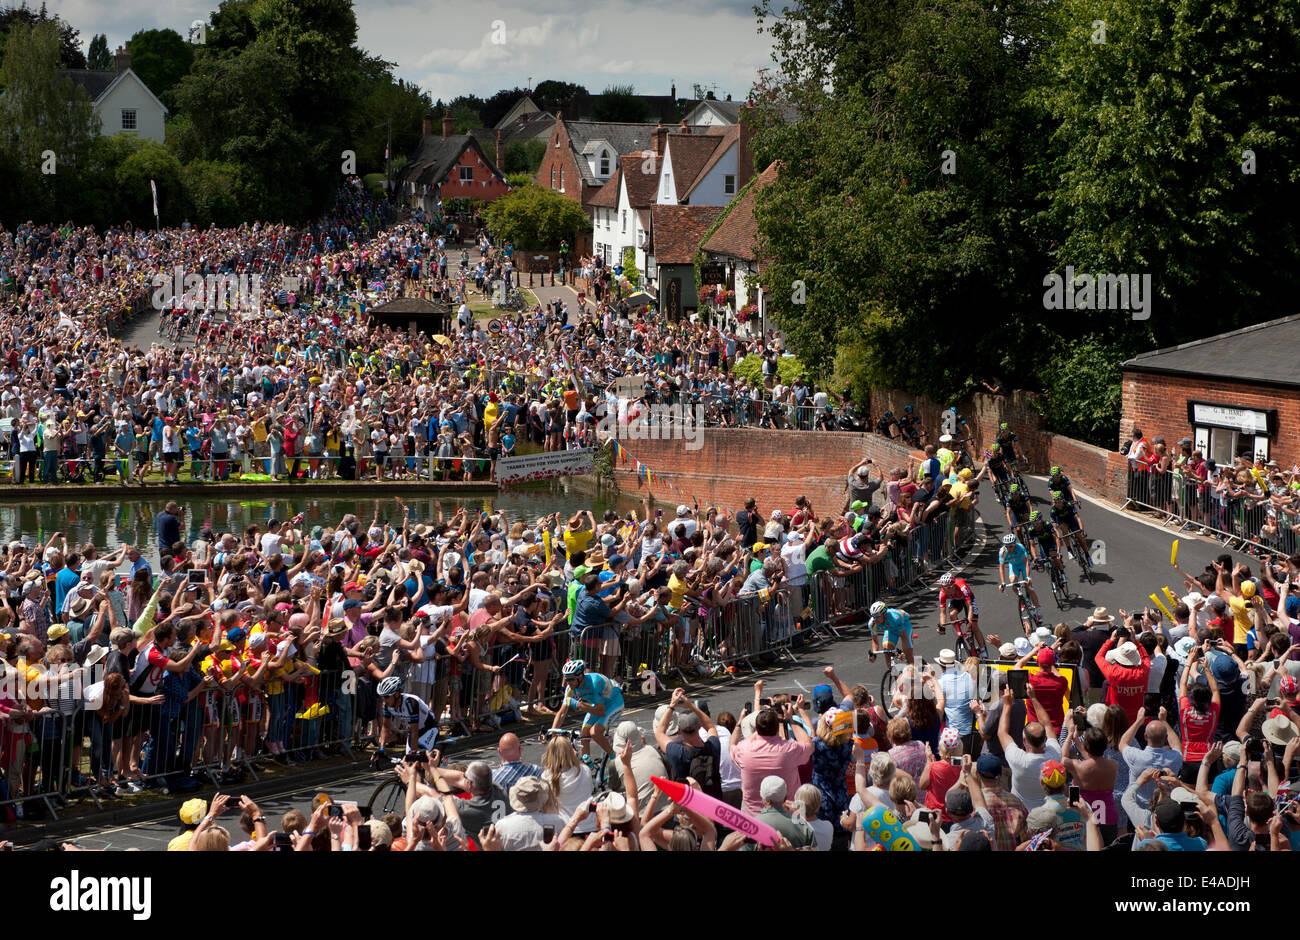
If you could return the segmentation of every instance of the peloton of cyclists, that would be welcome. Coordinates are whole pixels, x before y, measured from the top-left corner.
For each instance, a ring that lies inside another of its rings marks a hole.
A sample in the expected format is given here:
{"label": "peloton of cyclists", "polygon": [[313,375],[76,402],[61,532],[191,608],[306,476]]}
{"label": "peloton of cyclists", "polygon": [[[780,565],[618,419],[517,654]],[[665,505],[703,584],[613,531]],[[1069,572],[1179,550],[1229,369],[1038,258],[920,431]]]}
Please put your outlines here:
{"label": "peloton of cyclists", "polygon": [[1060,546],[1058,534],[1053,526],[1049,524],[1040,511],[1034,509],[1030,514],[1025,533],[1035,565],[1040,567],[1049,562],[1057,571],[1064,572],[1063,563],[1060,558]]}
{"label": "peloton of cyclists", "polygon": [[1019,535],[1022,527],[1028,523],[1032,508],[1030,504],[1027,492],[1017,483],[1012,483],[1009,489],[1006,507],[1006,517],[1009,526]]}

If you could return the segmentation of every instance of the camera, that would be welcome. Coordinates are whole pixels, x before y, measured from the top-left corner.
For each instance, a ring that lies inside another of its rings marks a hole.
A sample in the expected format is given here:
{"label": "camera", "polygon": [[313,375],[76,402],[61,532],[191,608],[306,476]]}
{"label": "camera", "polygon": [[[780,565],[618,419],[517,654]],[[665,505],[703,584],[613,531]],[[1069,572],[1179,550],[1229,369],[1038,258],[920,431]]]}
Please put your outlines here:
{"label": "camera", "polygon": [[343,818],[344,814],[343,807],[339,804],[332,802],[328,808],[328,816],[331,818]]}

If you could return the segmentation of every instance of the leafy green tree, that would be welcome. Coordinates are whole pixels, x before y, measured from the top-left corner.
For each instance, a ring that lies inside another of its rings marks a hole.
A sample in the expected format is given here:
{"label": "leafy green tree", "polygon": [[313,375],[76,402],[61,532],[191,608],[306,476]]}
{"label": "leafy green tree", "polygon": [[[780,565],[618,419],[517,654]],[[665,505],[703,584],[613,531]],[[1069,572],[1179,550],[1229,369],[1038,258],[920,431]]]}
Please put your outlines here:
{"label": "leafy green tree", "polygon": [[136,32],[129,41],[127,47],[131,55],[131,68],[150,90],[165,103],[172,102],[171,90],[189,72],[193,62],[195,46],[188,42],[176,31],[169,29],[151,29]]}
{"label": "leafy green tree", "polygon": [[1134,350],[1112,344],[1099,337],[1090,335],[1070,342],[1058,341],[1049,367],[1045,368],[1042,375],[1043,394],[1039,407],[1047,425],[1057,432],[1108,448],[1115,446],[1122,399],[1121,363],[1132,355]]}
{"label": "leafy green tree", "polygon": [[631,246],[626,246],[623,251],[622,260],[622,267],[623,275],[632,291],[638,289],[640,285],[640,272],[637,266],[635,248]]}
{"label": "leafy green tree", "polygon": [[107,39],[105,34],[101,33],[93,36],[88,47],[87,60],[87,68],[94,70],[107,70],[113,68],[113,59],[108,47]]}
{"label": "leafy green tree", "polygon": [[592,120],[606,122],[641,123],[647,120],[649,113],[649,107],[646,101],[635,93],[634,85],[609,85],[591,104]]}
{"label": "leafy green tree", "polygon": [[10,6],[0,10],[0,62],[3,58],[6,39],[15,26],[24,26],[31,27],[40,24],[52,24],[58,32],[59,47],[58,64],[60,69],[87,69],[87,60],[81,49],[79,31],[64,21],[57,15],[50,15],[43,2],[39,11],[33,11],[24,0],[19,7]]}
{"label": "leafy green tree", "polygon": [[532,139],[523,141],[512,141],[506,145],[504,149],[502,170],[506,173],[520,173],[535,174],[545,156],[546,146],[545,140]]}
{"label": "leafy green tree", "polygon": [[506,180],[513,190],[527,186],[536,185],[531,173],[524,172],[507,173]]}
{"label": "leafy green tree", "polygon": [[395,175],[399,160],[414,152],[422,134],[423,118],[430,114],[431,98],[415,84],[395,79],[392,73],[393,63],[367,55],[362,60],[362,84],[361,103],[355,114],[355,128],[353,132],[359,172],[381,172],[385,169],[384,152],[391,136],[390,164]]}
{"label": "leafy green tree", "polygon": [[220,226],[233,225],[248,217],[245,213],[241,196],[243,171],[239,165],[214,161],[196,160],[182,166],[181,178],[188,218],[196,224],[203,226],[214,223]]}
{"label": "leafy green tree", "polygon": [[561,240],[572,240],[575,233],[589,224],[589,218],[578,202],[551,190],[536,186],[529,186],[513,190],[485,207],[486,222],[500,243],[510,241],[520,250],[543,250],[558,247]]}
{"label": "leafy green tree", "polygon": [[119,165],[115,174],[115,181],[126,217],[139,224],[146,225],[153,221],[151,179],[157,187],[161,225],[177,225],[186,217],[182,183],[182,167],[175,155],[159,142],[145,138]]}
{"label": "leafy green tree", "polygon": [[585,97],[589,95],[588,91],[583,85],[557,80],[544,80],[536,84],[531,93],[534,102],[543,110],[554,109],[562,106],[562,103],[578,97]]}
{"label": "leafy green tree", "polygon": [[66,78],[59,79],[61,35],[58,23],[47,18],[30,25],[21,22],[11,26],[6,43],[6,52],[0,72],[5,94],[0,95],[0,166],[5,167],[0,192],[0,217],[28,216],[48,217],[78,190],[77,169],[88,153],[95,122],[92,105],[84,90]]}

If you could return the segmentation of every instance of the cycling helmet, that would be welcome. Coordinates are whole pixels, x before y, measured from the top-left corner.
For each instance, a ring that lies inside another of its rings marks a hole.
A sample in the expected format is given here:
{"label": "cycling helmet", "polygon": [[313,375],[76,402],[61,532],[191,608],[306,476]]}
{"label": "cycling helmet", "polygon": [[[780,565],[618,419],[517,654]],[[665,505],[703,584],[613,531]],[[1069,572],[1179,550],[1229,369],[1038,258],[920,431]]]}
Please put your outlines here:
{"label": "cycling helmet", "polygon": [[1040,511],[1036,510],[1032,510],[1029,517],[1030,521],[1033,522],[1038,521],[1041,515]]}
{"label": "cycling helmet", "polygon": [[999,443],[993,443],[989,451],[994,454],[1000,452],[1001,446]]}
{"label": "cycling helmet", "polygon": [[941,588],[945,588],[951,586],[953,582],[953,577],[950,573],[946,572],[940,576],[937,583]]}
{"label": "cycling helmet", "polygon": [[1050,476],[1056,476],[1060,474],[1060,466],[1051,466],[1050,469]]}
{"label": "cycling helmet", "polygon": [[1020,488],[1018,483],[1012,483],[1010,487],[1010,493],[1018,493]]}
{"label": "cycling helmet", "polygon": [[1062,491],[1058,490],[1051,491],[1051,497],[1053,501],[1060,500],[1064,499]]}
{"label": "cycling helmet", "polygon": [[585,662],[580,659],[573,659],[565,662],[561,672],[564,679],[568,679],[582,675],[585,671]]}
{"label": "cycling helmet", "polygon": [[1012,533],[1007,533],[1002,538],[1002,544],[1009,546],[1015,544],[1017,540],[1016,536]]}
{"label": "cycling helmet", "polygon": [[883,616],[886,611],[886,605],[881,601],[876,601],[871,605],[870,612],[870,616],[873,618],[877,618]]}
{"label": "cycling helmet", "polygon": [[904,411],[906,413],[910,413],[914,410],[913,409],[911,405],[906,405]]}
{"label": "cycling helmet", "polygon": [[1000,424],[1000,428],[1001,430],[1005,430],[1009,427],[1008,426],[1007,422],[1001,422]]}
{"label": "cycling helmet", "polygon": [[380,681],[377,687],[376,692],[379,697],[384,698],[400,693],[402,689],[402,679],[396,676],[390,676]]}

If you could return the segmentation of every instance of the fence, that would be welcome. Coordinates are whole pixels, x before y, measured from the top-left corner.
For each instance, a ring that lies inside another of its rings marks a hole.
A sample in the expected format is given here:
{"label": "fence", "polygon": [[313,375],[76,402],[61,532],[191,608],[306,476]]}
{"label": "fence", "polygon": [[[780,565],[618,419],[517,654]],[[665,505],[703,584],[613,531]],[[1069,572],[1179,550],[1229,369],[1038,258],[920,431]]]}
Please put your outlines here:
{"label": "fence", "polygon": [[1196,529],[1224,540],[1230,547],[1238,542],[1243,550],[1250,547],[1263,552],[1293,554],[1300,550],[1300,538],[1295,530],[1300,524],[1300,513],[1291,507],[1275,505],[1268,494],[1252,496],[1237,486],[1221,489],[1210,483],[1180,474],[1146,470],[1129,467],[1126,492],[1127,502],[1162,515],[1166,524],[1177,524],[1180,529]]}
{"label": "fence", "polygon": [[[255,778],[270,762],[302,762],[351,752],[382,719],[373,678],[361,670],[321,671],[299,662],[287,676],[244,685],[206,660],[201,666],[209,678],[191,699],[196,677],[156,669],[135,689],[135,703],[115,714],[94,700],[95,684],[103,682],[102,668],[58,667],[23,687],[15,683],[20,670],[6,669],[0,702],[51,706],[50,714],[0,722],[0,766],[6,783],[0,790],[0,822],[21,805],[40,805],[52,817],[74,797],[102,804],[96,781],[119,774],[141,786],[171,791],[193,789],[192,779],[223,785],[248,774]],[[947,571],[956,551],[954,520],[946,513],[894,542],[885,557],[850,574],[819,571],[801,581],[740,595],[719,606],[691,605],[679,612],[679,623],[606,623],[578,631],[562,630],[538,642],[502,643],[480,649],[469,636],[435,658],[432,673],[416,662],[399,666],[405,689],[429,704],[452,738],[521,721],[523,709],[557,708],[562,697],[559,665],[574,657],[621,683],[627,691],[657,692],[656,679],[689,681],[751,671],[762,658],[796,662],[800,650],[840,637],[844,628],[864,621],[871,603]],[[399,727],[388,743],[406,741]],[[551,596],[563,608],[564,590]]]}

